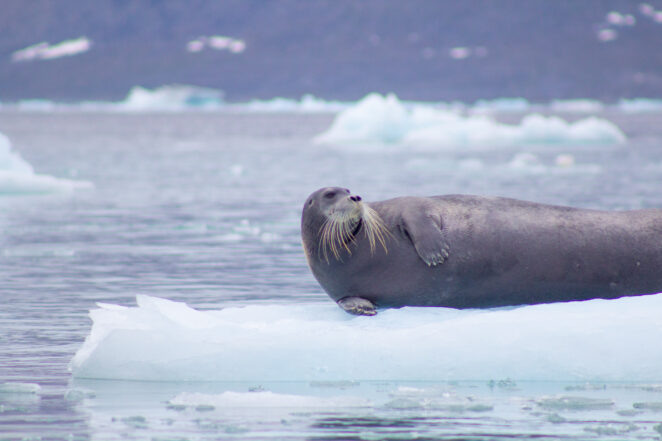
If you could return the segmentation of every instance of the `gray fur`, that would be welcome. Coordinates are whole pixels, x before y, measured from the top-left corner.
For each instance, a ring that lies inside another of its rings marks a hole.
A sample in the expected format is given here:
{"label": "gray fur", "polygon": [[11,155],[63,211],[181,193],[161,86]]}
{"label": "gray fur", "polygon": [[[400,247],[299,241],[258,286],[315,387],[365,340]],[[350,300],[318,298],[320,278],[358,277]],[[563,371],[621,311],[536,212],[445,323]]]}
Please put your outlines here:
{"label": "gray fur", "polygon": [[[318,257],[318,224],[325,219],[319,208],[324,202],[317,201],[328,188],[312,194],[304,208],[302,219],[302,237],[311,271],[329,296],[336,301],[349,297],[365,299],[377,307],[426,306],[441,306],[457,308],[477,308],[619,297],[662,292],[662,210],[602,211],[547,205],[504,198],[457,195],[426,197],[404,197],[366,204],[378,213],[390,234],[383,247],[370,248],[360,229],[340,258],[327,261]],[[346,189],[334,189],[345,191],[338,198],[349,197]]]}

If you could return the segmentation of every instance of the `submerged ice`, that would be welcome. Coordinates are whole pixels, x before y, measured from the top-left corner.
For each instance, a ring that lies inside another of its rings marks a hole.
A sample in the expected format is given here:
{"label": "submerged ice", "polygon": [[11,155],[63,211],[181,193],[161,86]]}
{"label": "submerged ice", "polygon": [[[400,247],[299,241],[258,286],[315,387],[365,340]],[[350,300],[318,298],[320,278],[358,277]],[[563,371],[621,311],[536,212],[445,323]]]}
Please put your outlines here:
{"label": "submerged ice", "polygon": [[90,313],[93,323],[91,332],[72,360],[70,368],[76,378],[176,381],[324,381],[403,380],[420,381],[513,379],[518,380],[657,381],[661,379],[662,352],[654,349],[662,338],[662,322],[658,316],[662,305],[662,294],[646,296],[484,310],[457,310],[442,308],[406,308],[381,311],[376,317],[356,317],[347,315],[330,302],[323,304],[255,305],[212,311],[198,311],[185,304],[142,295],[137,296],[137,307],[102,304]]}
{"label": "submerged ice", "polygon": [[52,193],[72,191],[76,189],[92,188],[91,182],[71,180],[58,178],[52,176],[35,173],[32,166],[26,161],[16,152],[12,150],[10,141],[4,134],[0,133],[0,194]]}
{"label": "submerged ice", "polygon": [[420,104],[405,105],[393,94],[386,95],[370,94],[353,106],[339,113],[328,130],[316,137],[316,142],[336,144],[350,143],[455,146],[478,146],[530,144],[612,144],[625,142],[626,136],[616,125],[609,121],[595,117],[589,117],[573,122],[568,122],[558,116],[546,116],[539,114],[527,114],[519,124],[507,124],[499,122],[486,115],[477,114],[465,116],[459,112]]}

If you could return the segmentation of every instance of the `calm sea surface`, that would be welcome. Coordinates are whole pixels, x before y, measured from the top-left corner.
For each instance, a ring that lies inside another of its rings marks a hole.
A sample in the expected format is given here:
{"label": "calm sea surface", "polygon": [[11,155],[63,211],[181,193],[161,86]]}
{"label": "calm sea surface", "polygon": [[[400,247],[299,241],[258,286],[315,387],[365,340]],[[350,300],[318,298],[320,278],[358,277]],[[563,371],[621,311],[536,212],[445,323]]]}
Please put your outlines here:
{"label": "calm sea surface", "polygon": [[[88,313],[98,301],[133,306],[138,293],[185,302],[198,309],[219,309],[233,304],[329,302],[307,269],[299,240],[300,208],[307,195],[321,186],[344,185],[368,201],[398,196],[455,193],[487,194],[593,208],[620,209],[662,207],[662,114],[627,115],[615,113],[602,115],[618,124],[629,138],[625,145],[508,147],[420,150],[406,146],[387,149],[343,148],[315,145],[311,139],[330,125],[333,115],[205,113],[154,114],[24,113],[1,111],[0,131],[10,138],[14,147],[39,173],[94,182],[95,190],[55,195],[0,195],[0,382],[39,384],[40,394],[0,392],[0,440],[29,439],[163,439],[500,439],[538,437],[545,439],[660,439],[662,430],[662,386],[631,383],[614,385],[526,384],[502,378],[493,383],[413,384],[177,384],[72,380],[66,366],[91,329]],[[163,403],[182,392],[251,391],[328,396],[347,394],[369,398],[374,405],[359,408],[291,409],[264,407],[178,409]],[[450,395],[465,401],[460,407],[423,405]],[[551,394],[573,395],[574,401],[540,401]],[[503,121],[516,121],[521,115],[503,115]]]}

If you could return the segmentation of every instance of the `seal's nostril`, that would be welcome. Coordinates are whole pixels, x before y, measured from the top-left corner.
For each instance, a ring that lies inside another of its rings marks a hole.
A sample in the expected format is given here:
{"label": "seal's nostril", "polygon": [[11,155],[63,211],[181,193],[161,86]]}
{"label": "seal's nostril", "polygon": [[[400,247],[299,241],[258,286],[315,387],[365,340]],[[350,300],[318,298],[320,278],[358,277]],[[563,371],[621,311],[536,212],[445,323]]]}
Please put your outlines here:
{"label": "seal's nostril", "polygon": [[361,197],[357,195],[352,195],[354,196],[350,196],[350,198],[351,200],[356,202],[361,201]]}

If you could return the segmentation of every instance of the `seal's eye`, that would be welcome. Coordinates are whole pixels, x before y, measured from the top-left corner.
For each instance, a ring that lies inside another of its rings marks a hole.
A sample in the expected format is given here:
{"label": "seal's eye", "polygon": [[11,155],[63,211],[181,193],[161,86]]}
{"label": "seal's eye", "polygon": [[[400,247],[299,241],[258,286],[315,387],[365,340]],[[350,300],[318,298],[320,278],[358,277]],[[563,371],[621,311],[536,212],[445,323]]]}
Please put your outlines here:
{"label": "seal's eye", "polygon": [[332,191],[331,191],[324,194],[324,197],[328,199],[331,199],[335,197],[336,193]]}

